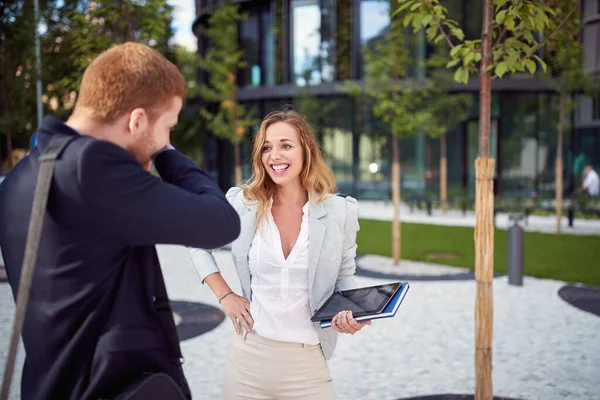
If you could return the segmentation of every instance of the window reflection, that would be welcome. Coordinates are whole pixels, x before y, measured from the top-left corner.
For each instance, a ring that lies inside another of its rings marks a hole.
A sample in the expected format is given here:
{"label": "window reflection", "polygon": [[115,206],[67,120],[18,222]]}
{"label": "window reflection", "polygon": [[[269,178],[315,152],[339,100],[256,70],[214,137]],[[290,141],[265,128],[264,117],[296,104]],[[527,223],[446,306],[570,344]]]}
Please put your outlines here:
{"label": "window reflection", "polygon": [[275,85],[275,80],[274,29],[274,20],[269,5],[265,4],[264,6],[247,11],[249,16],[240,23],[240,37],[241,45],[244,51],[244,58],[246,65],[241,72],[240,81],[240,86],[252,86]]}
{"label": "window reflection", "polygon": [[[389,30],[390,26],[390,6],[389,1],[373,0],[362,0],[360,4],[360,36],[361,50],[365,46],[372,50],[375,46],[375,44],[385,36]],[[364,72],[364,64],[362,69]]]}
{"label": "window reflection", "polygon": [[293,26],[292,30],[293,65],[294,83],[299,86],[314,85],[324,82],[330,82],[334,80],[335,70],[334,50],[335,46],[335,9],[333,0],[292,0],[292,10]]}

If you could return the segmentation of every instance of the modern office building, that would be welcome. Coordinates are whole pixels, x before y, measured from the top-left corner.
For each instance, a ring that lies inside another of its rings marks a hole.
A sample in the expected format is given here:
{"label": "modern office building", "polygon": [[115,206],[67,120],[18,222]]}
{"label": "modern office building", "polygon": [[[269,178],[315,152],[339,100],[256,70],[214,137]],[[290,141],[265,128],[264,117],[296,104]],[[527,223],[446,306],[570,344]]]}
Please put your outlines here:
{"label": "modern office building", "polygon": [[[312,108],[321,111],[312,114],[326,159],[334,171],[340,191],[360,198],[385,199],[390,197],[391,143],[389,130],[362,101],[347,96],[340,87],[346,80],[360,81],[364,76],[364,61],[361,56],[361,48],[385,33],[390,25],[390,0],[249,0],[238,2],[249,17],[240,24],[239,39],[246,56],[247,67],[238,73],[238,99],[261,117],[285,103],[306,104],[309,92]],[[497,161],[495,190],[498,196],[531,195],[553,196],[558,114],[556,96],[544,80],[524,73],[493,81],[491,151]],[[467,118],[447,133],[448,183],[450,193],[474,193],[474,162],[478,147],[478,77],[474,75],[466,85],[455,85],[453,90],[472,93],[474,104]],[[565,186],[568,191],[580,182],[574,181],[576,160],[584,158],[600,169],[600,99],[581,97],[579,109],[571,116],[564,143]],[[438,188],[440,143],[423,133],[400,142],[403,194],[437,193]],[[583,30],[582,39],[585,50],[585,71],[600,75],[600,1],[582,0]],[[481,31],[482,2],[478,0],[445,0],[450,16],[460,23],[468,39],[478,37]],[[208,165],[224,190],[233,183],[233,150],[226,142],[211,138],[207,151]],[[426,57],[432,50],[423,37],[411,37],[411,53],[415,59]],[[196,0],[197,15],[193,31],[206,21],[206,10],[219,6],[219,1]],[[206,40],[198,33],[199,53],[207,46]],[[243,150],[244,157],[249,158],[250,136]],[[244,178],[249,177],[249,164],[245,163]],[[410,72],[416,76],[425,72],[415,68]]]}

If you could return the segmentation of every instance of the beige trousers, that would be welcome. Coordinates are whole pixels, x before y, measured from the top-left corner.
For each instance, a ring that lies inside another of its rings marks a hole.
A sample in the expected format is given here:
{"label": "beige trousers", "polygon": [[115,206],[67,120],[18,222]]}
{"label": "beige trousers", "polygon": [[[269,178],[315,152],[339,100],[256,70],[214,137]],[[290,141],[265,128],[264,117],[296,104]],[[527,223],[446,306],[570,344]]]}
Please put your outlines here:
{"label": "beige trousers", "polygon": [[244,335],[235,335],[231,343],[224,373],[223,388],[223,399],[228,400],[256,399],[267,400],[334,400],[335,396],[330,371],[321,349],[320,345],[309,345],[276,341],[264,338],[252,333],[244,337]]}

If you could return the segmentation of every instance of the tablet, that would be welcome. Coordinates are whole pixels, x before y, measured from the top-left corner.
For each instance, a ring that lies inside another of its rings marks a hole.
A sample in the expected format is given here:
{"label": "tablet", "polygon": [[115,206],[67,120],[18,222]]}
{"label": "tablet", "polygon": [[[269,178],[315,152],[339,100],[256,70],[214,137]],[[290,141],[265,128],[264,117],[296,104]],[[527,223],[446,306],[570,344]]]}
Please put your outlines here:
{"label": "tablet", "polygon": [[310,320],[314,322],[327,320],[331,320],[336,314],[343,310],[347,310],[352,311],[353,317],[357,317],[375,314],[381,312],[401,286],[403,282],[397,282],[386,284],[335,292],[323,305]]}

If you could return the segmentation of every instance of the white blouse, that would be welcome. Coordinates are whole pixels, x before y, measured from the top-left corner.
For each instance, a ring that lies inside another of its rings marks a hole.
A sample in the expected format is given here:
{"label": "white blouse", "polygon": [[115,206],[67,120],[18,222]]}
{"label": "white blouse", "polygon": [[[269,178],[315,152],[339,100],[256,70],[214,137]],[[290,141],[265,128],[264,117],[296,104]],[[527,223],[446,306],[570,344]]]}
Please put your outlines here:
{"label": "white blouse", "polygon": [[265,220],[257,230],[252,242],[248,257],[251,280],[252,297],[250,301],[251,312],[254,322],[254,330],[259,336],[273,340],[311,344],[318,344],[319,340],[314,324],[310,321],[311,315],[308,291],[309,206],[308,202],[302,209],[303,214],[299,236],[287,259],[284,258],[279,231],[276,225],[271,212],[272,200]]}

